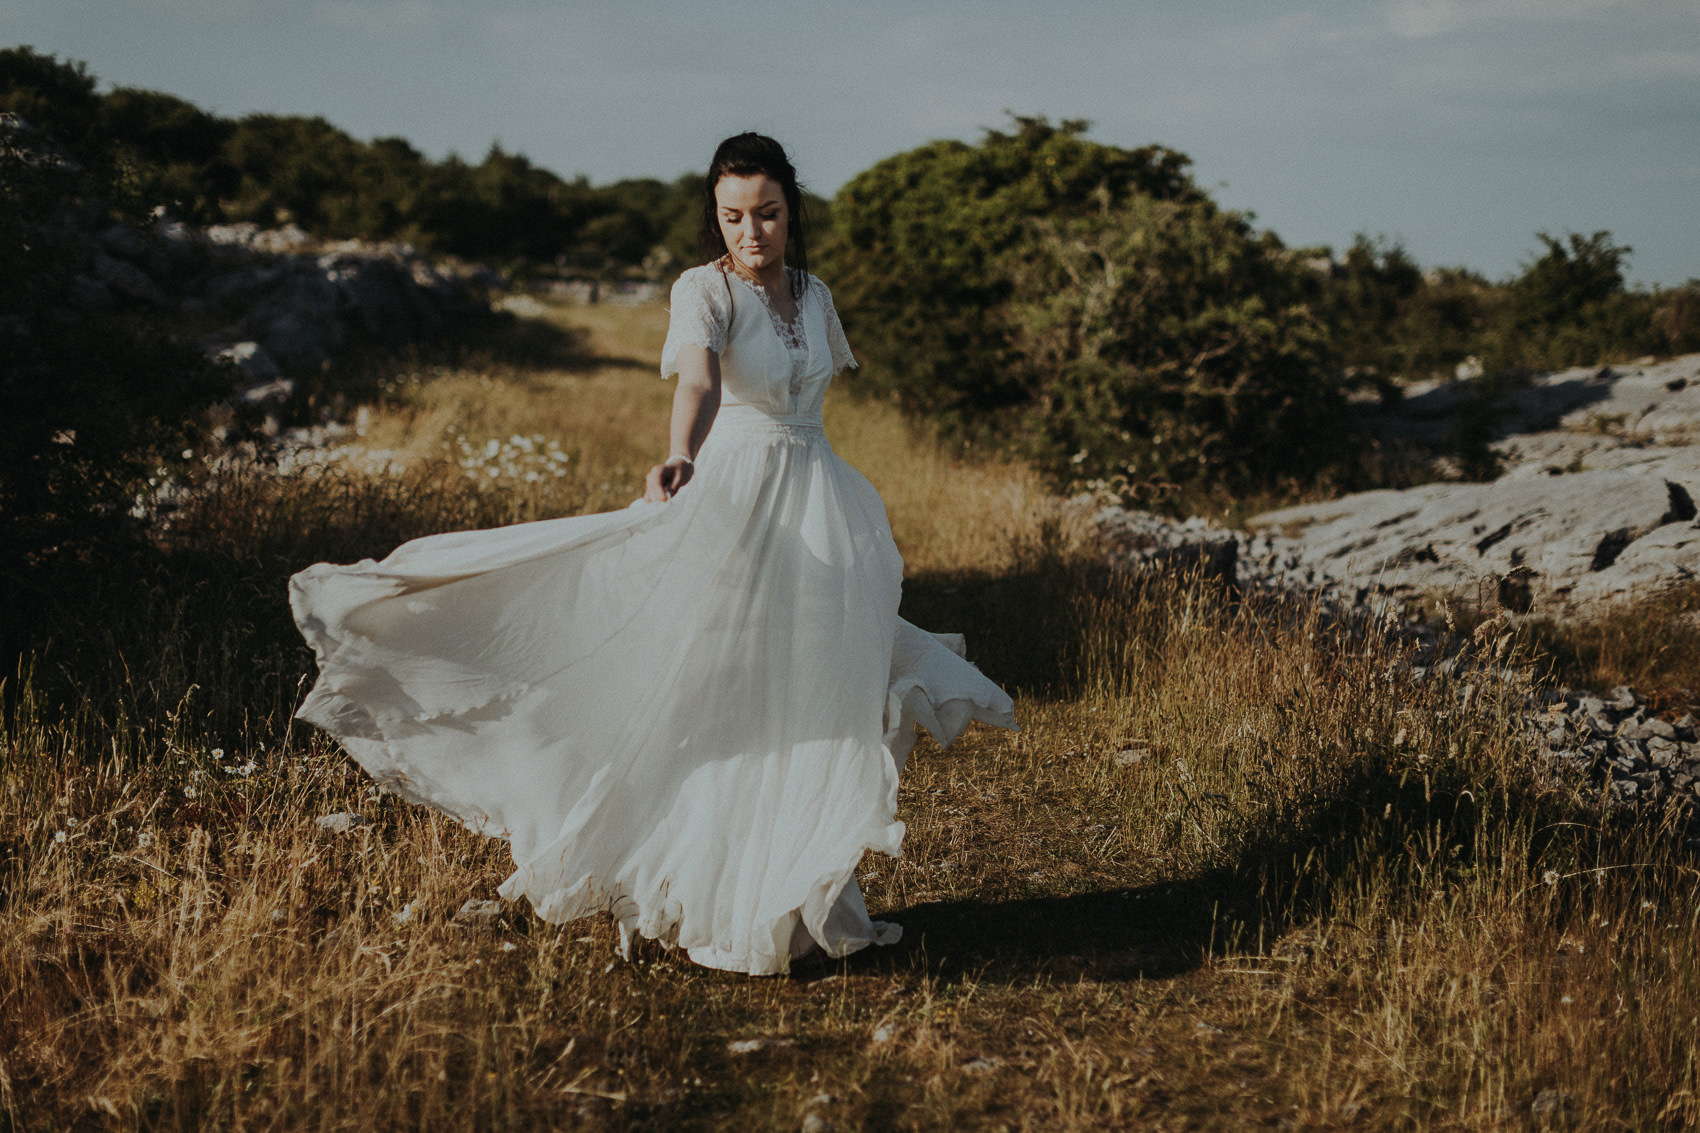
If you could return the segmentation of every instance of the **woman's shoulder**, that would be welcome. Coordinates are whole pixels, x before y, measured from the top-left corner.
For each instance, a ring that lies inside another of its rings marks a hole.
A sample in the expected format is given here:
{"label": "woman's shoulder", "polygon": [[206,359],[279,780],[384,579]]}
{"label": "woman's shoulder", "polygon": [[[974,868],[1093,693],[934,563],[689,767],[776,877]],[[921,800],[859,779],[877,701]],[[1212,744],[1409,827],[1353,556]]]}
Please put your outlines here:
{"label": "woman's shoulder", "polygon": [[829,308],[833,305],[831,289],[818,277],[811,272],[805,272],[806,284],[805,292],[817,295],[822,303]]}
{"label": "woman's shoulder", "polygon": [[698,293],[705,291],[710,283],[720,287],[723,274],[721,267],[713,262],[689,268],[682,272],[673,285],[673,292]]}
{"label": "woman's shoulder", "polygon": [[693,267],[682,272],[673,285],[670,294],[670,305],[673,310],[707,311],[718,320],[728,317],[732,301],[729,286],[724,273],[717,264],[711,263]]}
{"label": "woman's shoulder", "polygon": [[813,295],[826,319],[828,345],[832,354],[834,374],[858,368],[858,363],[853,354],[847,340],[829,288],[810,272],[807,276],[807,295]]}

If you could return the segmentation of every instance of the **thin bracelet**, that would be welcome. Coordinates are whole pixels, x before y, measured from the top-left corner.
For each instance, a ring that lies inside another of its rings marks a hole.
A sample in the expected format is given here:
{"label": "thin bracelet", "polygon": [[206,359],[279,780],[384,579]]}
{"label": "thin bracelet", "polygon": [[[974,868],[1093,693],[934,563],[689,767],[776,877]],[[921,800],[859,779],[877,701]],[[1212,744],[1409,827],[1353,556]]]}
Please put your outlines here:
{"label": "thin bracelet", "polygon": [[694,467],[694,462],[691,457],[681,454],[672,454],[662,463],[667,464],[675,460],[681,460],[686,464]]}

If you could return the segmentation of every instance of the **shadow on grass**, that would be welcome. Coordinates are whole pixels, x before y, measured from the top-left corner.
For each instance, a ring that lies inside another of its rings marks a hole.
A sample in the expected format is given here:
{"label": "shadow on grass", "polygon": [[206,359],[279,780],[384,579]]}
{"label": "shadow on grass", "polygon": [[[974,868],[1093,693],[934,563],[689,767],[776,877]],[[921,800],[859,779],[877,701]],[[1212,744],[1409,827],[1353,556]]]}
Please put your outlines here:
{"label": "shadow on grass", "polygon": [[1011,571],[999,575],[953,573],[906,578],[899,614],[917,626],[936,632],[960,632],[966,636],[969,658],[991,679],[1013,694],[1068,698],[1081,692],[1084,678],[1084,649],[1078,603],[1108,585],[1113,572],[1103,565],[1064,561],[1042,553]]}
{"label": "shadow on grass", "polygon": [[489,321],[476,324],[445,344],[463,359],[477,359],[506,368],[521,369],[550,369],[580,372],[603,368],[650,370],[654,368],[654,360],[595,353],[589,346],[590,332],[583,328],[566,326],[550,320],[496,316]]}
{"label": "shadow on grass", "polygon": [[[1467,787],[1425,790],[1420,781],[1365,767],[1317,807],[1308,820],[1282,831],[1270,829],[1246,843],[1231,863],[1197,876],[1082,893],[984,901],[965,899],[917,904],[888,914],[905,929],[900,946],[859,952],[846,962],[852,970],[898,977],[920,970],[949,981],[964,978],[1009,985],[1086,976],[1101,982],[1174,979],[1228,954],[1266,952],[1296,927],[1334,922],[1359,882],[1375,878],[1413,898],[1466,883],[1489,842],[1534,862],[1562,863],[1566,871],[1597,862],[1599,821],[1556,809],[1551,799],[1520,792],[1503,792],[1491,808],[1495,831],[1485,829],[1490,816]],[[831,974],[825,965],[797,973],[805,980]]]}
{"label": "shadow on grass", "polygon": [[517,381],[551,372],[584,373],[605,369],[652,370],[653,360],[597,353],[590,346],[590,331],[541,319],[525,319],[506,314],[494,314],[449,329],[437,338],[418,341],[399,348],[364,347],[345,350],[330,368],[308,380],[311,406],[332,405],[378,400],[398,374],[443,368],[491,371]]}
{"label": "shadow on grass", "polygon": [[1195,969],[1210,951],[1213,924],[1209,885],[1199,881],[1184,881],[1060,896],[1044,896],[992,902],[965,900],[931,902],[892,912],[891,917],[904,928],[904,939],[896,948],[866,950],[847,961],[857,970],[895,975],[918,967],[948,979],[961,976],[1018,984],[1046,975],[1066,979],[1087,972],[1099,980],[1167,979]]}

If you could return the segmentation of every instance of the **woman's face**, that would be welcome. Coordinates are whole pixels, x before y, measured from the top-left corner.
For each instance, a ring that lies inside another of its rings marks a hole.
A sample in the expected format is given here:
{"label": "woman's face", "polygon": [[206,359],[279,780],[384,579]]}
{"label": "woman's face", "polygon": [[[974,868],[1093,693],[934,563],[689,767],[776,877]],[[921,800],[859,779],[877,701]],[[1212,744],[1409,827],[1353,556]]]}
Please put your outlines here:
{"label": "woman's face", "polygon": [[721,234],[729,252],[738,267],[748,274],[760,278],[770,276],[783,266],[789,223],[789,213],[781,184],[766,175],[729,175],[722,177],[715,187],[716,210]]}

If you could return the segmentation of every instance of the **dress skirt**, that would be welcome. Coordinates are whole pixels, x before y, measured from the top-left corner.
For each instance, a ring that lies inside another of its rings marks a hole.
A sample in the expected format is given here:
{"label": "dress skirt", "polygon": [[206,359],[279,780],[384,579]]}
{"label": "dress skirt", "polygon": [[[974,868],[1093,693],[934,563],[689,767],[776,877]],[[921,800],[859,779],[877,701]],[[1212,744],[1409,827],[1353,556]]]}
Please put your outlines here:
{"label": "dress skirt", "polygon": [[499,890],[506,899],[526,898],[551,923],[609,910],[623,929],[688,949],[693,961],[752,974],[783,973],[793,957],[817,945],[833,957],[898,938],[898,927],[870,922],[852,874],[866,849],[899,855],[905,827],[895,818],[898,776],[919,722],[946,744],[973,718],[1013,728],[1010,698],[961,657],[961,639],[925,633],[897,617],[903,567],[873,486],[834,454],[817,422],[727,406],[698,457],[696,477],[669,504],[637,503],[622,511],[414,539],[381,561],[311,567],[290,580],[293,615],[317,655],[321,676],[297,715],[330,731],[380,783],[510,843],[515,869]]}

